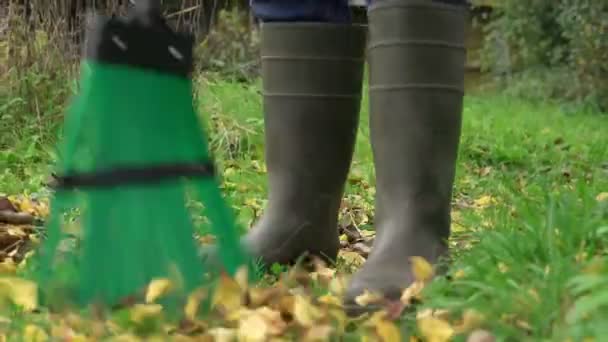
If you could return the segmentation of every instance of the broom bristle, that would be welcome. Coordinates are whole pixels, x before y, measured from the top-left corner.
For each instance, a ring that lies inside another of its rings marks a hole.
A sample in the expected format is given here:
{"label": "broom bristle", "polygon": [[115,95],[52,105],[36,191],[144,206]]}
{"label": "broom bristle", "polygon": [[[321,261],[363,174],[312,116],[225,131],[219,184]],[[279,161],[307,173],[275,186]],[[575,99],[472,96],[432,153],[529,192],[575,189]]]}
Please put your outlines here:
{"label": "broom bristle", "polygon": [[[231,213],[220,193],[216,180],[213,176],[188,183],[183,178],[148,184],[123,184],[119,186],[62,190],[58,190],[52,209],[48,243],[43,262],[47,271],[46,281],[50,281],[48,271],[54,267],[64,224],[60,217],[66,209],[75,207],[81,210],[82,250],[72,256],[79,261],[65,264],[77,268],[77,283],[81,303],[99,301],[110,305],[140,291],[154,278],[173,277],[179,288],[187,292],[201,285],[203,266],[197,256],[192,219],[186,207],[188,184],[195,187],[218,240],[222,260],[230,274],[246,264],[245,252],[240,248],[238,233]],[[64,143],[61,149],[60,174],[96,172],[124,167],[143,167],[180,163],[197,163],[209,161],[208,146],[193,104],[191,82],[186,78],[124,66],[90,63],[80,96],[74,103],[66,118]],[[77,203],[67,203],[75,198]]]}

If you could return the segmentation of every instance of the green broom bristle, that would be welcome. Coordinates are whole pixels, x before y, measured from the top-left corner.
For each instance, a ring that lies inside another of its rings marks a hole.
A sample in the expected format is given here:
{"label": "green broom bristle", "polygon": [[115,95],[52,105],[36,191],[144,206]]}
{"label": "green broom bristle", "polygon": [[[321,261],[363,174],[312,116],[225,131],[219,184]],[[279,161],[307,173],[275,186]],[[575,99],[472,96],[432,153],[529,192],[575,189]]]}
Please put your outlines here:
{"label": "green broom bristle", "polygon": [[[211,173],[208,177],[189,179],[183,177],[148,183],[121,184],[58,189],[53,198],[47,238],[42,255],[42,288],[73,287],[81,304],[96,302],[113,305],[130,296],[137,294],[155,278],[175,278],[184,294],[203,284],[203,265],[197,254],[197,249],[193,236],[194,228],[190,212],[186,208],[187,194],[191,188],[205,207],[205,214],[210,220],[218,242],[220,258],[229,274],[233,274],[249,262],[239,244],[239,236],[232,213],[222,197],[216,180]],[[66,117],[63,141],[60,151],[59,175],[96,173],[123,168],[148,168],[160,165],[174,165],[210,163],[207,142],[193,104],[192,82],[189,78],[137,67],[88,61],[83,66],[83,76],[80,93],[73,103]],[[81,230],[81,244],[73,251],[64,251],[60,244],[66,237],[66,227],[70,226],[64,218],[66,211],[78,208]],[[108,177],[107,182],[116,181]]]}

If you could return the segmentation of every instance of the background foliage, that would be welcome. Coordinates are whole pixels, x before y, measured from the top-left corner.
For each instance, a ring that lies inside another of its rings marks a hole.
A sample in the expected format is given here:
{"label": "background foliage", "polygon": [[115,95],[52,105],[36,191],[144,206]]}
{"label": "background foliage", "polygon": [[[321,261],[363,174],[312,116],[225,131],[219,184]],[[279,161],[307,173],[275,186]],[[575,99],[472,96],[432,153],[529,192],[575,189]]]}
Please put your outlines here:
{"label": "background foliage", "polygon": [[[495,6],[491,21],[486,27],[487,33],[484,48],[484,64],[486,68],[501,67],[510,75],[528,78],[529,87],[523,87],[521,93],[533,94],[579,101],[596,106],[604,111],[608,110],[608,32],[608,1],[588,0],[532,0],[528,1],[514,0],[503,0]],[[503,43],[508,46],[508,50],[496,49],[497,44]],[[544,86],[538,87],[539,83],[529,79],[540,78]]]}

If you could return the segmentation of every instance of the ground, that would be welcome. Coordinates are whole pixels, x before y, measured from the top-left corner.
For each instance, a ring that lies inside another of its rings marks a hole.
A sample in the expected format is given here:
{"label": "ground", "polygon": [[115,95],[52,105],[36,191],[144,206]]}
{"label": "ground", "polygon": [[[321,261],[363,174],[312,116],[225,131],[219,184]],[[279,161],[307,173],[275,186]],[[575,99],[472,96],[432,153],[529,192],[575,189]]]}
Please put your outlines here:
{"label": "ground", "polygon": [[[430,341],[524,341],[600,341],[608,332],[608,132],[608,116],[549,101],[529,101],[494,91],[467,94],[453,205],[452,262],[449,275],[428,280],[430,271],[423,260],[417,260],[419,283],[404,295],[403,302],[388,304],[386,313],[353,321],[346,321],[335,303],[344,285],[339,280],[355,270],[366,254],[369,240],[373,238],[373,218],[374,176],[367,121],[367,98],[364,102],[355,158],[350,174],[340,220],[344,249],[336,267],[317,266],[317,272],[304,276],[300,270],[275,267],[265,276],[262,288],[243,289],[243,280],[223,279],[224,289],[216,299],[218,307],[212,319],[191,319],[173,329],[174,335],[186,341],[189,334],[203,341],[238,336],[240,340],[269,340],[270,336],[294,339],[379,340],[420,339]],[[248,84],[202,77],[197,83],[200,112],[211,133],[211,145],[222,172],[224,194],[236,210],[241,227],[251,226],[264,207],[266,180],[263,156],[264,137],[259,84]],[[107,333],[131,342],[138,335],[150,334],[163,341],[166,328],[154,303],[121,309],[107,323],[94,322],[74,314],[50,315],[46,309],[38,307],[31,286],[21,280],[24,254],[32,243],[36,246],[38,228],[27,225],[0,225],[0,246],[5,250],[3,268],[10,278],[0,278],[0,297],[4,298],[0,319],[0,333],[12,340],[21,334],[31,341],[54,335],[55,340],[74,341]],[[51,169],[56,124],[63,105],[50,98],[41,113],[26,112],[25,99],[14,98],[0,106],[0,189],[8,198],[0,211],[28,212],[44,220],[48,193],[43,186]],[[167,289],[161,280],[150,287],[152,298]],[[210,240],[203,226],[199,232],[202,241]],[[248,293],[249,301],[240,302],[243,291]],[[362,300],[375,300],[371,295]],[[279,300],[268,299],[275,294]]]}

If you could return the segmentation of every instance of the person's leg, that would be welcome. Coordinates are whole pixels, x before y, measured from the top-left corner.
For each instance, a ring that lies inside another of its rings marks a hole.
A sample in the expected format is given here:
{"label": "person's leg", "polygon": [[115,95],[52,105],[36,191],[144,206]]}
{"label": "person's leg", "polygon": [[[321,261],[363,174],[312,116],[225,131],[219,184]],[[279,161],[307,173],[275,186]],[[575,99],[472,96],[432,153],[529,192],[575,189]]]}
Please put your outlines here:
{"label": "person's leg", "polygon": [[263,22],[318,22],[341,23],[350,23],[350,10],[347,0],[251,0],[250,3],[252,12],[254,16]]}
{"label": "person's leg", "polygon": [[399,299],[402,291],[414,281],[409,261],[411,256],[421,256],[433,264],[447,252],[447,240],[450,230],[450,206],[460,134],[465,62],[464,36],[466,12],[464,1],[400,0],[375,0],[368,9],[370,37],[368,54],[370,69],[370,132],[376,172],[376,207],[375,224],[377,233],[371,253],[363,267],[353,277],[345,299],[351,315],[375,308],[371,307],[362,308],[355,304],[355,298],[366,290],[383,293],[388,299]]}
{"label": "person's leg", "polygon": [[337,219],[345,182],[351,161],[357,131],[364,63],[366,27],[352,24],[348,21],[348,5],[346,1],[319,0],[315,1],[254,0],[251,5],[255,15],[263,19],[261,26],[261,51],[264,104],[266,162],[268,171],[268,204],[260,220],[244,238],[244,245],[254,256],[261,258],[265,265],[292,262],[305,253],[329,259],[336,259],[339,246]]}

